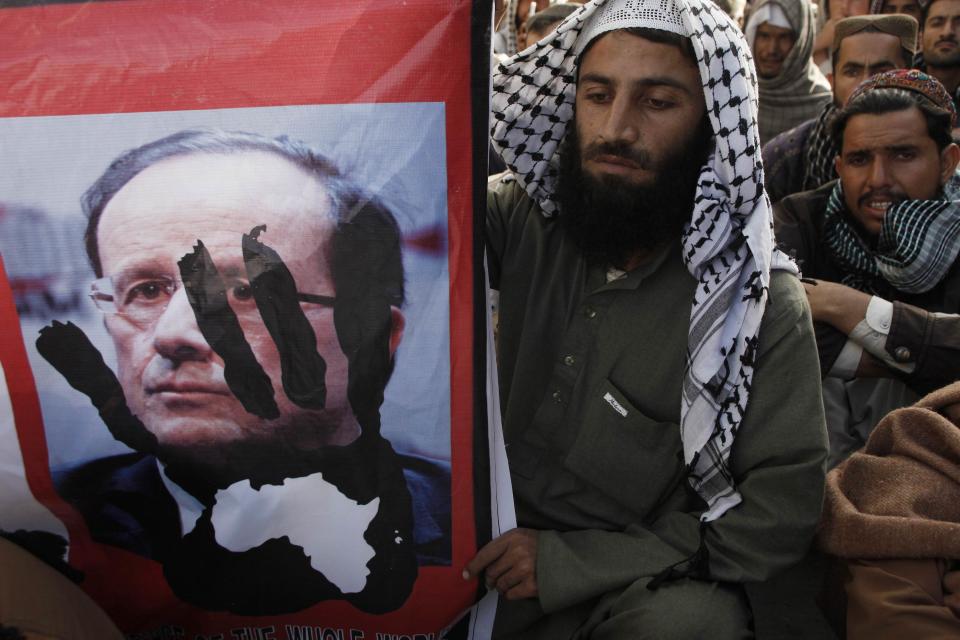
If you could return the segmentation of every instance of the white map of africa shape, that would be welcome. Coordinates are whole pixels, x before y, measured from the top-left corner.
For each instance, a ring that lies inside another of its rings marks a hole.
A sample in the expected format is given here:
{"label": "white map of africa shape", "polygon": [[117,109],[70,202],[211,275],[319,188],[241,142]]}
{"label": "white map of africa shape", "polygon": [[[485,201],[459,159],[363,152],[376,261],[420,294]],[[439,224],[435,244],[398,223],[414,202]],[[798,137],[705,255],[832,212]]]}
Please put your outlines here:
{"label": "white map of africa shape", "polygon": [[291,543],[302,547],[314,569],[320,572],[343,593],[358,593],[365,587],[369,571],[366,564],[376,555],[374,550],[362,537],[379,508],[379,497],[363,505],[345,496],[332,484],[324,480],[320,472],[309,476],[286,479],[282,485],[265,485],[259,490],[254,490],[246,479],[217,492],[212,513],[212,522],[217,543],[230,551],[243,552],[261,545],[269,540],[287,536]]}

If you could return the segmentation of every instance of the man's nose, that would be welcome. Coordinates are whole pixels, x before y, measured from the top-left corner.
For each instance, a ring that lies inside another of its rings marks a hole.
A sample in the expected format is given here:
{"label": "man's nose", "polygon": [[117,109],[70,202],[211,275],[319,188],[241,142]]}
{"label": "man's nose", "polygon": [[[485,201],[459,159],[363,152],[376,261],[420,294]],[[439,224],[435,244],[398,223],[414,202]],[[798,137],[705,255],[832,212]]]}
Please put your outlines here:
{"label": "man's nose", "polygon": [[162,356],[173,361],[203,360],[211,356],[212,350],[200,330],[185,291],[182,286],[172,296],[168,305],[154,325],[154,348]]}
{"label": "man's nose", "polygon": [[869,168],[868,181],[869,186],[874,189],[876,188],[889,186],[889,172],[886,159],[879,156],[874,158]]}
{"label": "man's nose", "polygon": [[607,112],[601,134],[605,142],[622,142],[628,144],[635,144],[639,138],[639,132],[636,120],[637,115],[634,110],[632,102],[628,96],[620,95],[615,97]]}

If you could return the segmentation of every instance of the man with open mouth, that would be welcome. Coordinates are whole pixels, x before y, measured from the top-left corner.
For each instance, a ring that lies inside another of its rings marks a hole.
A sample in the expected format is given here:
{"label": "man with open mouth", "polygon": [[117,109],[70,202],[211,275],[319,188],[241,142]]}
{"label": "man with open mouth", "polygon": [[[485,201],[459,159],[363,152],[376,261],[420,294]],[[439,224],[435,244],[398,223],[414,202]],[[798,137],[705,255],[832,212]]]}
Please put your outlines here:
{"label": "man with open mouth", "polygon": [[835,163],[840,179],[784,199],[775,209],[776,235],[781,247],[794,254],[807,281],[805,285],[817,328],[828,428],[831,440],[831,467],[862,446],[876,422],[892,409],[914,403],[922,393],[947,384],[960,376],[956,351],[960,338],[960,206],[956,173],[960,151],[950,138],[957,116],[951,96],[939,81],[917,70],[896,70],[879,74],[859,85],[834,121],[833,132],[841,147]]}

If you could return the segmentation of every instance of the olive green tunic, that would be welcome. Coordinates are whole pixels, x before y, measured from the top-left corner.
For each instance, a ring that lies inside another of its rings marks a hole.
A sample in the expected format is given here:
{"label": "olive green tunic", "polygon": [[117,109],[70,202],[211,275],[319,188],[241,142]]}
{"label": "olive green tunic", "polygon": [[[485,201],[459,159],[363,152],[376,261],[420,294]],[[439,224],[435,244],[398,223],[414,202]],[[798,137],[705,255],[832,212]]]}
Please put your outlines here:
{"label": "olive green tunic", "polygon": [[[603,266],[589,265],[558,223],[546,218],[515,182],[501,182],[488,192],[488,263],[492,287],[500,291],[498,350],[503,421],[519,526],[540,530],[537,569],[539,605],[547,615],[588,602],[652,576],[695,553],[700,542],[698,516],[706,507],[687,482],[678,425],[691,303],[695,282],[682,263],[679,241],[658,254],[651,262],[608,284]],[[729,464],[744,502],[706,528],[710,580],[733,582],[761,581],[800,559],[809,547],[820,512],[827,450],[816,347],[807,303],[801,284],[791,275],[774,271],[760,334],[759,352],[748,409],[737,436]]]}

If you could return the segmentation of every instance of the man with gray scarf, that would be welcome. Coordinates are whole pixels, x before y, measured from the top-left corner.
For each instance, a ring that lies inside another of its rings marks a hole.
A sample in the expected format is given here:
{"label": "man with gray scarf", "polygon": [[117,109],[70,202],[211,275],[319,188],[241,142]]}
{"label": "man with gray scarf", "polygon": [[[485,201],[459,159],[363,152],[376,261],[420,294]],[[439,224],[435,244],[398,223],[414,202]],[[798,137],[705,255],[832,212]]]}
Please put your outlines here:
{"label": "man with gray scarf", "polygon": [[751,584],[761,583],[804,556],[819,514],[826,447],[811,321],[794,266],[773,248],[770,210],[763,190],[756,117],[756,77],[740,28],[709,0],[594,0],[562,23],[553,34],[498,67],[493,80],[493,143],[511,170],[488,194],[487,243],[491,285],[500,292],[498,354],[503,421],[519,527],[485,545],[465,568],[465,579],[479,577],[502,594],[494,634],[502,638],[742,638],[751,635]]}
{"label": "man with gray scarf", "polygon": [[811,59],[815,34],[814,8],[808,0],[760,0],[753,8],[745,30],[746,37],[753,53],[759,78],[759,128],[761,145],[779,134],[815,117],[831,96],[829,83]]}

